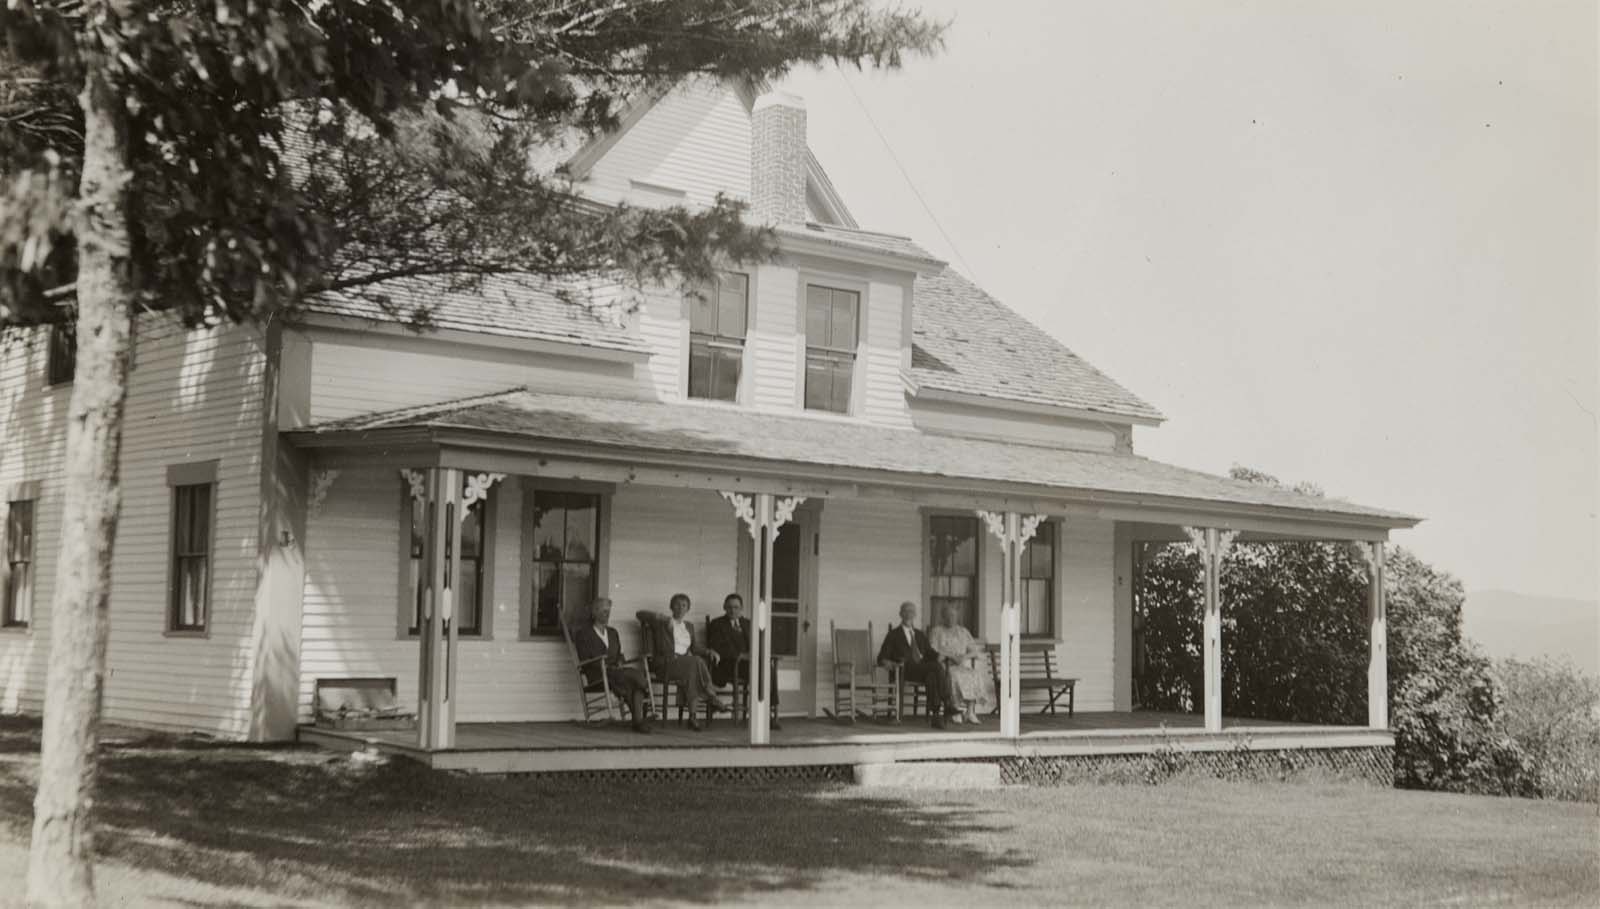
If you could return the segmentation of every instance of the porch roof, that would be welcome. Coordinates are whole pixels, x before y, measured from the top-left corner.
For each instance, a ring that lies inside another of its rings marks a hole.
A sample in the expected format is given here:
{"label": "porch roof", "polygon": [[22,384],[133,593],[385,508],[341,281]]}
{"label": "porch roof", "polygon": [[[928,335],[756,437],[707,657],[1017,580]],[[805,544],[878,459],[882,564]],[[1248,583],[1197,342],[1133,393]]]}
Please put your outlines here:
{"label": "porch roof", "polygon": [[765,412],[736,407],[552,394],[515,389],[495,394],[332,421],[284,433],[297,447],[366,453],[391,459],[432,451],[519,453],[634,469],[716,470],[802,482],[859,484],[984,493],[1044,501],[1130,508],[1127,520],[1161,520],[1161,514],[1228,516],[1383,530],[1416,525],[1421,518],[1335,499],[1239,481],[1131,455],[1070,450],[940,435],[825,416]]}

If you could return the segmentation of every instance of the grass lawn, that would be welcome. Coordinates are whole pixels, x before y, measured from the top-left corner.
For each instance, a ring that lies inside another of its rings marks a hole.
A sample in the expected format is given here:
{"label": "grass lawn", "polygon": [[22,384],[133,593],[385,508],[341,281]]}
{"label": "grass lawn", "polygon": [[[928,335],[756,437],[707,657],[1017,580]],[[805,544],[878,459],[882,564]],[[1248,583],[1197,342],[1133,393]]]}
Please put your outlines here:
{"label": "grass lawn", "polygon": [[[580,786],[551,779],[454,777],[402,762],[365,766],[307,749],[202,745],[180,739],[155,737],[106,747],[102,773],[99,885],[108,905],[329,905],[746,902],[826,904],[1335,904],[1600,905],[1600,815],[1594,805],[1389,791],[1342,784],[1270,785],[1191,781],[1156,787],[1090,785],[977,793],[865,792],[845,787]],[[37,758],[37,723],[0,717],[0,882],[0,901],[21,896]]]}

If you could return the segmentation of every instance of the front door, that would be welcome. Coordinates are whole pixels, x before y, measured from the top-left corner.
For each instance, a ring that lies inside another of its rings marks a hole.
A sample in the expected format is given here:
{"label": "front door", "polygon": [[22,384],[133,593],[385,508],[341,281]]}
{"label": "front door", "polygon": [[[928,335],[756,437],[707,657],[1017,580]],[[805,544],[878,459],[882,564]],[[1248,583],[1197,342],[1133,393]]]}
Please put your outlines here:
{"label": "front door", "polygon": [[[813,509],[801,508],[774,539],[772,624],[772,647],[777,660],[777,687],[780,698],[780,712],[786,715],[811,715],[814,711],[816,654],[817,566],[819,548],[818,513]],[[741,534],[739,587],[748,604],[754,604],[753,544],[747,534]]]}

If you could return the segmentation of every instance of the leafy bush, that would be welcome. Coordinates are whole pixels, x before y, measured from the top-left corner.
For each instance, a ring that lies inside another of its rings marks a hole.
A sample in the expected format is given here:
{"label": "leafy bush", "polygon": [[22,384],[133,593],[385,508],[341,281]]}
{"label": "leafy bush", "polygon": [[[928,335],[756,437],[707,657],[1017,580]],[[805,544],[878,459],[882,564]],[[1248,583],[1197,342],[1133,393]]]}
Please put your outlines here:
{"label": "leafy bush", "polygon": [[1501,729],[1518,750],[1523,768],[1518,780],[1522,795],[1600,802],[1600,679],[1582,673],[1569,664],[1543,658],[1531,661],[1503,660],[1494,667],[1504,693],[1500,719]]}
{"label": "leafy bush", "polygon": [[[1388,605],[1389,691],[1397,786],[1466,792],[1594,798],[1600,762],[1600,684],[1547,664],[1515,664],[1496,669],[1461,634],[1462,585],[1398,546],[1388,548],[1384,591]],[[1351,546],[1342,543],[1290,542],[1234,545],[1223,562],[1223,711],[1232,716],[1329,724],[1365,724],[1368,647],[1366,566]],[[1141,552],[1136,573],[1135,624],[1138,634],[1135,687],[1142,708],[1186,712],[1197,711],[1203,690],[1201,641],[1203,588],[1202,563],[1192,546],[1149,544]],[[1281,485],[1264,474],[1236,468],[1235,478]]]}

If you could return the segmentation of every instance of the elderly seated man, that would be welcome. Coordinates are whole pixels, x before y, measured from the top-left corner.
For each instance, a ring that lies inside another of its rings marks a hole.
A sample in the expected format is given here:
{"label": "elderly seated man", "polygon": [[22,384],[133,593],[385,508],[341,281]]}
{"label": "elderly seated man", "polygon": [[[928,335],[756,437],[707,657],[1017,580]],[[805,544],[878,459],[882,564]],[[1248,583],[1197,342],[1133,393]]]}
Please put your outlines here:
{"label": "elderly seated man", "polygon": [[915,603],[906,600],[900,607],[901,624],[890,628],[877,655],[880,666],[900,671],[902,679],[918,682],[925,686],[929,704],[930,726],[939,729],[946,728],[945,714],[949,700],[949,675],[946,665],[931,645],[926,634],[915,626],[918,609]]}
{"label": "elderly seated man", "polygon": [[645,702],[650,688],[646,675],[637,668],[625,667],[618,631],[608,625],[613,603],[609,598],[598,598],[591,606],[592,626],[573,629],[573,644],[580,662],[604,656],[604,663],[589,663],[583,667],[586,685],[600,683],[602,668],[610,691],[629,705],[634,730],[641,733],[651,732],[645,713]]}

